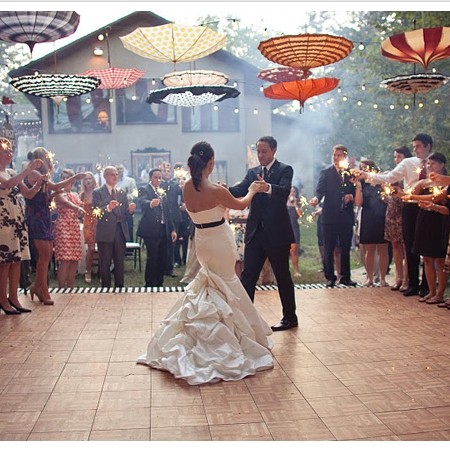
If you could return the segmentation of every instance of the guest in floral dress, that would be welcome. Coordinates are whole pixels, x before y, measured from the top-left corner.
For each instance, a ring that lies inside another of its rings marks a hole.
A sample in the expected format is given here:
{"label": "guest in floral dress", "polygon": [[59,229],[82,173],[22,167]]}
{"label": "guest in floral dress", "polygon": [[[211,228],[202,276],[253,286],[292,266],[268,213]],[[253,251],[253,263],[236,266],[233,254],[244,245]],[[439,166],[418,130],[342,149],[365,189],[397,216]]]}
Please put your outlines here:
{"label": "guest in floral dress", "polygon": [[[403,186],[403,182],[399,182],[391,185],[393,191],[392,195],[387,195],[385,199],[387,206],[385,221],[385,239],[391,243],[395,268],[396,280],[391,287],[392,290],[406,291],[408,287],[408,275],[402,227],[402,213],[403,203],[401,199],[402,190]],[[406,147],[399,147],[394,150],[394,160],[397,165],[404,159],[412,156],[411,151]]]}
{"label": "guest in floral dress", "polygon": [[86,176],[82,183],[80,198],[83,203],[83,208],[85,212],[83,222],[83,231],[84,241],[87,248],[85,259],[85,280],[88,284],[92,282],[92,264],[95,251],[96,233],[96,226],[97,220],[92,204],[92,195],[93,191],[97,186],[93,172],[86,172]]}
{"label": "guest in floral dress", "polygon": [[[75,284],[75,280],[78,264],[82,257],[81,237],[80,222],[79,217],[84,214],[83,203],[76,192],[72,192],[73,183],[69,183],[66,187],[64,191],[55,195],[55,201],[57,216],[54,228],[54,245],[55,259],[58,265],[58,272],[57,270],[59,288],[73,288]],[[61,180],[67,180],[75,175],[73,171],[69,169],[63,169],[61,176]]]}
{"label": "guest in floral dress", "polygon": [[24,178],[41,165],[41,161],[37,160],[29,164],[21,173],[17,174],[9,168],[13,155],[11,142],[4,138],[0,138],[0,308],[6,315],[16,315],[23,313],[31,312],[31,310],[23,307],[18,298],[18,293],[21,265],[22,260],[30,259],[27,227],[25,221],[22,195],[29,196],[33,190],[39,189],[40,179],[32,189],[27,188],[23,182]]}

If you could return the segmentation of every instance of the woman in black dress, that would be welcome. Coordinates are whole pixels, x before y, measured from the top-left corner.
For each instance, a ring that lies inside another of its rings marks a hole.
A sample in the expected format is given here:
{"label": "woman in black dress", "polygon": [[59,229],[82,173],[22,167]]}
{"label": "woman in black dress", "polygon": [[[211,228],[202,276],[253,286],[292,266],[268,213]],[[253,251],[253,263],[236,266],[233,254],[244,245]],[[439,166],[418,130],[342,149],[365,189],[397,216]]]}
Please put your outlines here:
{"label": "woman in black dress", "polygon": [[[385,279],[388,265],[388,242],[384,239],[385,219],[387,205],[381,198],[379,186],[373,186],[366,182],[357,180],[355,183],[356,188],[354,206],[361,206],[360,243],[364,244],[365,254],[365,266],[367,274],[367,280],[363,286],[373,286],[374,280],[375,251],[378,253],[379,265],[379,274],[381,286],[389,286]],[[370,160],[362,160],[360,166],[360,170],[365,171],[379,171],[375,163]]]}
{"label": "woman in black dress", "polygon": [[[423,257],[426,277],[429,285],[429,294],[418,300],[430,304],[444,303],[444,294],[448,277],[448,272],[444,271],[444,266],[449,234],[449,211],[450,203],[447,196],[450,192],[450,188],[441,186],[427,178],[418,182],[413,190],[412,195],[404,197],[405,201],[417,201],[420,208],[417,218],[416,223],[413,251]],[[427,158],[427,174],[433,172],[437,174],[446,175],[446,158],[442,153],[434,152]]]}

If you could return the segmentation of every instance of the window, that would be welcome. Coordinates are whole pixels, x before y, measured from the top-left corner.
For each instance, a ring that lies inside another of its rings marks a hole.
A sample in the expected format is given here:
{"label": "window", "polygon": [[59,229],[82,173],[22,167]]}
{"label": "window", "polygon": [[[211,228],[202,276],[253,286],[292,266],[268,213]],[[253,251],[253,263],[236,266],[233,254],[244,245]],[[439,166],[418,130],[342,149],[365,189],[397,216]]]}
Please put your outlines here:
{"label": "window", "polygon": [[61,101],[59,105],[54,101],[49,99],[49,133],[57,134],[64,133],[111,133],[109,94],[107,90],[95,90],[90,93],[68,98],[64,101]]}
{"label": "window", "polygon": [[176,123],[176,107],[165,104],[150,104],[146,103],[146,99],[150,90],[163,88],[162,84],[160,80],[151,80],[141,78],[131,86],[125,89],[120,89],[116,90],[116,104],[117,124],[143,124],[154,123],[158,124],[167,123]]}

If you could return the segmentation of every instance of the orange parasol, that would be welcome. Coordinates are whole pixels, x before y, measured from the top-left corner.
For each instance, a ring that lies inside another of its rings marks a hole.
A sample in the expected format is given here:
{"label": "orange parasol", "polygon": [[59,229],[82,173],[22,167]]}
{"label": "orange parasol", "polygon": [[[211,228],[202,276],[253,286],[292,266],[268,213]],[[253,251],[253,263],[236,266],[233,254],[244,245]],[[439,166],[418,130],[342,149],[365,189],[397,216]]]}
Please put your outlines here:
{"label": "orange parasol", "polygon": [[290,35],[275,37],[259,43],[258,48],[263,55],[268,59],[278,64],[299,69],[306,73],[312,68],[328,65],[343,59],[349,55],[353,48],[353,43],[344,37],[334,36],[326,34],[301,34],[299,35]]}
{"label": "orange parasol", "polygon": [[312,78],[304,80],[297,80],[286,82],[278,83],[265,88],[263,92],[266,97],[274,99],[285,100],[299,100],[301,107],[300,112],[302,111],[305,102],[308,98],[328,92],[332,90],[338,86],[340,80],[336,78],[325,78],[311,79]]}
{"label": "orange parasol", "polygon": [[384,40],[381,44],[381,54],[387,58],[396,61],[408,63],[419,63],[427,70],[428,65],[432,62],[444,59],[450,57],[450,27],[436,27],[432,28],[425,28],[412,31],[409,31],[392,36]]}

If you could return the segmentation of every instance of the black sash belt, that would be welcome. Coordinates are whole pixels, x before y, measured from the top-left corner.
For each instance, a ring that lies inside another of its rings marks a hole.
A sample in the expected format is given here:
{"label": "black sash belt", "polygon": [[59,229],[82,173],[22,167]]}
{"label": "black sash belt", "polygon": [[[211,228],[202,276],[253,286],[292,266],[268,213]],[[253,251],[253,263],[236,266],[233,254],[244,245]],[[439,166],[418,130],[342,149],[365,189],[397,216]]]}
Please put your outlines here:
{"label": "black sash belt", "polygon": [[223,218],[219,221],[213,222],[201,224],[194,224],[196,228],[204,229],[205,228],[210,228],[219,226],[225,222],[225,219]]}

